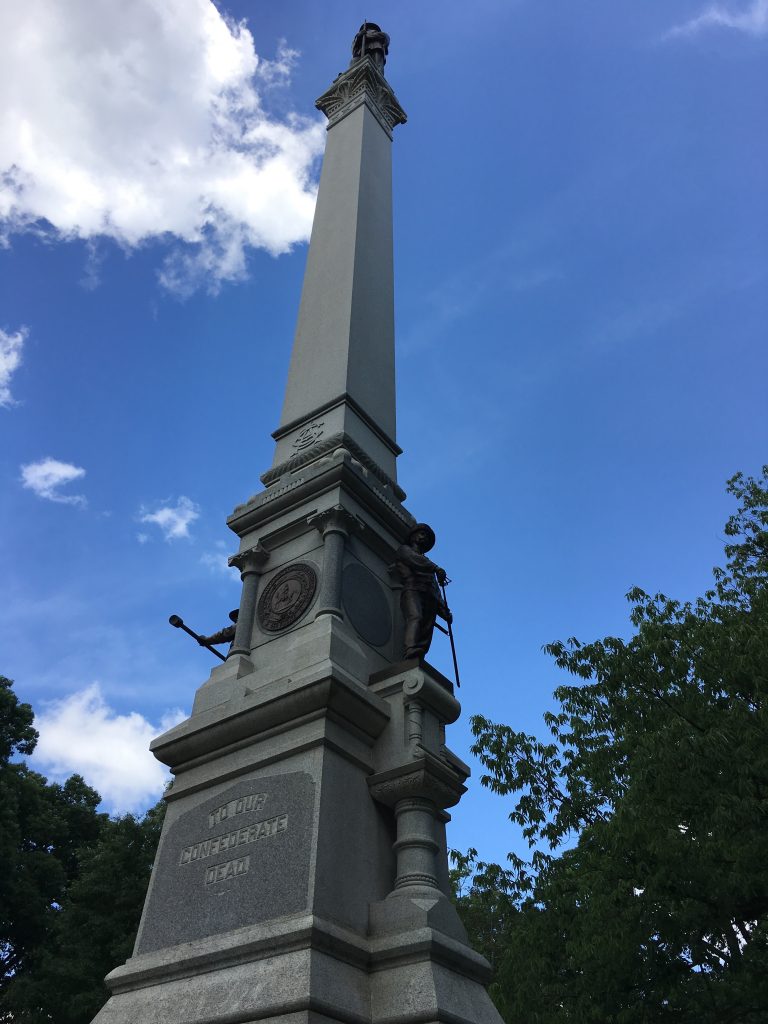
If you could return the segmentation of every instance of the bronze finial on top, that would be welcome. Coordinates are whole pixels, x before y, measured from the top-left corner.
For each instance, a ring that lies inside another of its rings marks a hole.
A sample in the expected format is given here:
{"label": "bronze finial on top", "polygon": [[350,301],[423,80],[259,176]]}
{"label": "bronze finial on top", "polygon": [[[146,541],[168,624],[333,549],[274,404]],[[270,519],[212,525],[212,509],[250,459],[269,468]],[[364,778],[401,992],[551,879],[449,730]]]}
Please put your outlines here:
{"label": "bronze finial on top", "polygon": [[389,46],[390,38],[376,23],[366,21],[361,26],[352,43],[352,57],[348,69],[337,76],[328,90],[319,97],[315,104],[329,119],[328,129],[332,128],[364,101],[368,103],[370,109],[391,139],[393,127],[405,123],[407,118],[383,73]]}
{"label": "bronze finial on top", "polygon": [[390,41],[388,34],[382,31],[379,25],[366,21],[361,26],[354,38],[352,45],[352,59],[350,66],[365,56],[370,56],[379,70],[383,72]]}

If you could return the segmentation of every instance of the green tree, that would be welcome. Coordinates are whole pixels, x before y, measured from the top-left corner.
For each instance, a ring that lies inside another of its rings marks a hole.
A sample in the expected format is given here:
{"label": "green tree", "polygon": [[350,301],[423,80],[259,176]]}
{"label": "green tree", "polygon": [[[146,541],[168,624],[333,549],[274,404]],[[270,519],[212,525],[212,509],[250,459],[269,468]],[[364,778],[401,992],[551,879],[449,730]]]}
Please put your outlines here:
{"label": "green tree", "polygon": [[[544,716],[550,734],[546,742],[479,717],[473,718],[474,750],[487,770],[481,781],[497,793],[515,798],[510,818],[520,826],[534,853],[528,863],[513,855],[506,870],[482,864],[470,883],[472,860],[457,864],[465,877],[459,904],[473,934],[497,967],[495,997],[508,1022],[534,1024],[562,1022],[768,1022],[768,466],[759,480],[736,475],[727,485],[739,507],[726,525],[726,567],[714,570],[714,587],[693,603],[632,589],[628,596],[634,633],[628,641],[613,636],[585,645],[574,639],[547,647],[557,664],[578,680],[555,690],[559,710]],[[479,928],[483,903],[503,909],[498,929]]]}
{"label": "green tree", "polygon": [[106,974],[130,957],[139,922],[165,810],[164,805],[159,804],[140,818],[129,815],[107,820],[96,843],[82,848],[79,855],[79,870],[54,918],[45,944],[39,953],[33,970],[23,973],[10,985],[3,1005],[12,1015],[11,1019],[29,1024],[48,1021],[58,1024],[89,1024],[109,996],[103,981]]}
{"label": "green tree", "polygon": [[31,706],[18,701],[10,680],[0,676],[0,966],[0,1020],[36,1024],[88,1024],[108,996],[102,977],[130,955],[144,900],[165,808],[159,804],[139,820],[131,815],[113,819],[97,810],[101,797],[76,774],[62,784],[51,783],[16,758],[33,753],[37,739]]}
{"label": "green tree", "polygon": [[40,775],[30,770],[25,763],[11,760],[14,756],[32,753],[37,740],[31,706],[18,701],[9,679],[0,676],[0,962],[2,966],[0,994],[11,979],[30,967],[47,935],[53,916],[77,870],[78,849],[84,844],[95,841],[106,816],[95,811],[101,797],[76,774],[62,784],[50,784]]}

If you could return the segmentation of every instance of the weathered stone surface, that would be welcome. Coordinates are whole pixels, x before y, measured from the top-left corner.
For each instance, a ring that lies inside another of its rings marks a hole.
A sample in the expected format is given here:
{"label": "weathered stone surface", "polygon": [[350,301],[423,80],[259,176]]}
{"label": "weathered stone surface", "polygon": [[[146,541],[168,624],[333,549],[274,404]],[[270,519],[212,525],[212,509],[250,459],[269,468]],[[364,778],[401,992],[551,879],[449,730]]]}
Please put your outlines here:
{"label": "weathered stone surface", "polygon": [[299,1021],[339,1020],[349,1024],[368,1024],[369,991],[365,969],[367,946],[357,937],[327,921],[310,916],[299,916],[199,941],[167,952],[137,957],[108,976],[114,995],[96,1018],[97,1024],[239,1024],[268,1020],[275,1024],[295,1024]]}
{"label": "weathered stone surface", "polygon": [[309,774],[298,772],[243,780],[185,813],[165,832],[154,875],[152,893],[135,951],[143,953],[231,930],[252,923],[305,910],[307,903],[315,786]]}

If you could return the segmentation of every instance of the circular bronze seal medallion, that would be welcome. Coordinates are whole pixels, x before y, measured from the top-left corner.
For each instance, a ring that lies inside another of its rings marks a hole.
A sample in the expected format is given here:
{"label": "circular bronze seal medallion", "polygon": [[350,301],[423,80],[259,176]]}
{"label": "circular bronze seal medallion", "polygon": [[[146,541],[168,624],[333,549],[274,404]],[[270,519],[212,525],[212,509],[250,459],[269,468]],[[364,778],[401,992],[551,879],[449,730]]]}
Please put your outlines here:
{"label": "circular bronze seal medallion", "polygon": [[277,632],[288,628],[301,618],[311,604],[317,585],[317,575],[313,568],[305,563],[297,563],[280,570],[267,584],[259,600],[258,607],[258,617],[263,630]]}

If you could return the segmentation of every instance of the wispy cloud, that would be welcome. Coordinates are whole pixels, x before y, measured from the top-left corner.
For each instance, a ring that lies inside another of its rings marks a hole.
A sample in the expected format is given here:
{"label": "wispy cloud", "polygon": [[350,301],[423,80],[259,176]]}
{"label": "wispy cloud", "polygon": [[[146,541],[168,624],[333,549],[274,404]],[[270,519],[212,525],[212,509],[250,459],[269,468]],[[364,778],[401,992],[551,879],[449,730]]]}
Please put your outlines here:
{"label": "wispy cloud", "polygon": [[[265,97],[288,80],[298,55],[283,44],[272,61],[259,56],[247,25],[228,18],[212,0],[134,0],[130,3],[99,5],[95,16],[93,0],[30,0],[0,6],[0,64],[3,68],[4,103],[0,118],[0,236],[33,229],[60,239],[112,239],[128,250],[154,238],[174,243],[160,276],[166,287],[184,294],[199,286],[215,292],[222,282],[244,277],[249,247],[280,255],[309,237],[315,201],[314,163],[322,150],[325,131],[319,119],[272,115],[265,110]],[[96,286],[99,262],[91,250],[84,287]]]}
{"label": "wispy cloud", "polygon": [[239,573],[228,564],[228,551],[227,547],[223,541],[217,541],[214,550],[203,553],[200,558],[200,563],[205,566],[213,573],[217,575],[221,575],[231,579],[235,582],[239,582]]}
{"label": "wispy cloud", "polygon": [[517,265],[516,254],[512,254],[504,247],[499,247],[491,256],[470,262],[457,273],[423,296],[418,314],[411,318],[411,325],[403,334],[401,343],[404,351],[411,353],[419,351],[438,341],[449,327],[470,316],[483,302],[489,293],[514,295],[535,290],[559,280],[561,273],[552,266],[538,266],[531,268],[522,268]]}
{"label": "wispy cloud", "polygon": [[715,258],[692,260],[676,275],[667,279],[663,287],[653,295],[647,291],[635,301],[624,298],[621,308],[607,314],[590,327],[584,339],[587,349],[610,350],[622,345],[649,342],[667,330],[674,321],[690,316],[692,311],[701,309],[708,301],[728,293],[763,285],[768,270],[765,265],[757,266],[741,260],[732,261],[719,253]]}
{"label": "wispy cloud", "polygon": [[10,390],[10,381],[13,374],[18,368],[21,362],[23,346],[28,334],[27,328],[21,327],[17,331],[10,333],[0,329],[0,407],[9,407],[15,403]]}
{"label": "wispy cloud", "polygon": [[756,37],[768,36],[768,0],[752,0],[752,2],[738,6],[734,5],[712,4],[695,17],[686,22],[672,28],[663,37],[667,39],[684,36],[693,36],[704,30],[715,28],[723,28],[738,31]]}
{"label": "wispy cloud", "polygon": [[688,295],[667,295],[648,299],[632,304],[616,313],[606,317],[589,331],[586,340],[589,347],[601,350],[608,350],[632,343],[640,339],[648,340],[653,338],[665,327],[689,308]]}
{"label": "wispy cloud", "polygon": [[39,732],[39,740],[32,761],[48,775],[61,779],[77,771],[99,792],[111,811],[121,812],[142,810],[161,795],[167,778],[167,771],[149,752],[150,741],[157,735],[184,719],[183,711],[175,710],[168,712],[157,725],[137,713],[119,714],[105,702],[99,684],[95,683],[64,698],[44,705],[42,713],[36,716],[35,725]]}
{"label": "wispy cloud", "polygon": [[86,257],[82,276],[79,283],[84,290],[89,291],[95,291],[99,286],[101,282],[101,278],[100,273],[102,264],[104,261],[104,250],[99,248],[98,243],[96,239],[88,239],[86,243]]}
{"label": "wispy cloud", "polygon": [[[153,524],[159,527],[166,541],[189,537],[189,525],[199,518],[200,512],[199,506],[187,497],[181,495],[175,505],[167,504],[162,504],[153,511],[142,506],[139,513],[139,522]],[[147,539],[147,534],[140,534],[136,536],[140,543],[145,543]]]}
{"label": "wispy cloud", "polygon": [[24,487],[31,490],[39,497],[58,503],[84,507],[88,503],[83,495],[62,494],[60,488],[85,476],[86,472],[84,468],[60,461],[51,457],[47,457],[39,461],[23,465],[21,469],[21,480]]}

